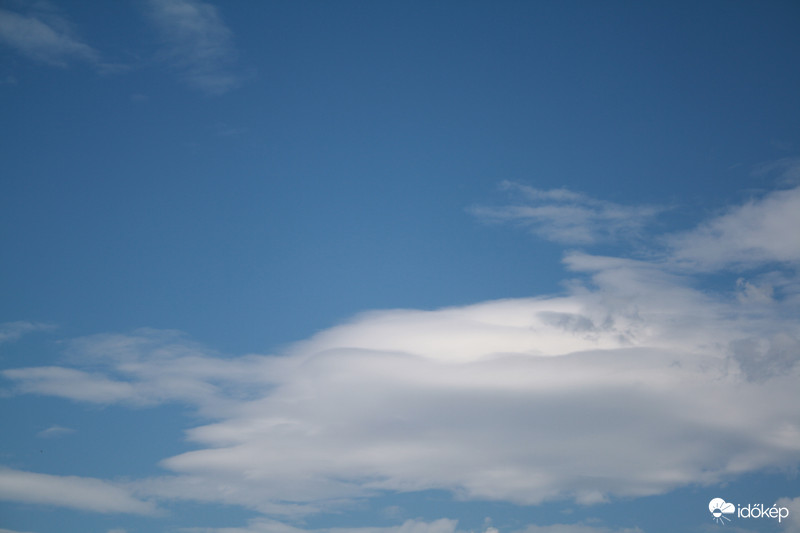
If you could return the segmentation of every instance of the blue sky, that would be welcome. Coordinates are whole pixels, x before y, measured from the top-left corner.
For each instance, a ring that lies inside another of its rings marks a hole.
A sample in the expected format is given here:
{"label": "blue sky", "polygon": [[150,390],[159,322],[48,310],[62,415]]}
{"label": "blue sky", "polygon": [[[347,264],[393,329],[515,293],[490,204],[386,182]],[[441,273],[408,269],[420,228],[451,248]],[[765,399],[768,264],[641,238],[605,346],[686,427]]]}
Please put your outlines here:
{"label": "blue sky", "polygon": [[[615,533],[800,531],[800,277],[800,6],[795,2],[208,2],[196,0],[140,0],[108,3],[8,0],[0,3],[0,428],[0,533]],[[725,527],[714,523],[707,502],[718,497],[739,505],[763,503],[792,511],[784,521],[735,517]]]}

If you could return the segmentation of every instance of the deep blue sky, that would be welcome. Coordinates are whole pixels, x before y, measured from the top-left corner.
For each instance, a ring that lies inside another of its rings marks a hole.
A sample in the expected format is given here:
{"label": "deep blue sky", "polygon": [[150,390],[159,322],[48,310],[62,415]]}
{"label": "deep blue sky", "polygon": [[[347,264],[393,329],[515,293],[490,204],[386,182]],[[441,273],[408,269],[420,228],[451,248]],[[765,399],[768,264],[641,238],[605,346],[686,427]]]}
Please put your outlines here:
{"label": "deep blue sky", "polygon": [[[692,530],[711,524],[705,507],[710,495],[755,500],[800,497],[796,477],[786,476],[800,458],[800,413],[791,409],[800,356],[797,219],[800,176],[800,5],[796,2],[225,2],[157,0],[108,3],[10,0],[0,3],[0,349],[3,438],[0,445],[0,532],[178,531],[182,528],[246,528],[212,533],[278,532],[278,522],[311,529],[407,525],[418,533],[499,529],[503,533],[604,533]],[[668,472],[628,473],[602,445],[589,420],[620,412],[619,449],[638,440],[632,404],[654,423],[652,439],[676,443],[652,455]],[[689,420],[679,399],[718,386],[715,364],[732,384],[711,397],[774,412],[757,439],[735,433],[749,422]],[[59,481],[35,474],[109,484],[133,500],[102,511],[87,504],[20,495],[24,475],[56,488]],[[216,423],[235,425],[235,467],[213,475],[176,457],[191,450],[225,450],[231,441],[192,439],[191,432]],[[315,444],[247,432],[248,422],[264,430],[277,419],[332,437]],[[352,460],[340,458],[343,433],[409,444],[360,450]],[[524,359],[534,366],[542,356],[566,356],[544,368],[508,370],[504,362],[471,375],[474,362]],[[682,511],[680,523],[634,510],[684,507],[697,499],[701,518]],[[475,449],[441,459],[432,450],[474,437]],[[181,486],[156,487],[156,478],[181,479],[210,487],[202,497]],[[291,475],[261,460],[286,453],[283,464],[318,465]],[[666,377],[625,359],[629,350],[649,356]],[[523,452],[526,425],[551,438]],[[489,432],[497,432],[516,451],[476,443]],[[431,373],[441,380],[426,394],[409,384]],[[596,458],[583,475],[570,472],[578,456]],[[418,472],[400,460],[417,453],[428,467]],[[249,478],[293,486],[283,496]],[[381,424],[355,407],[370,404],[388,420]],[[399,353],[423,366],[394,368]],[[581,443],[550,455],[549,442]],[[576,382],[536,378],[573,372]],[[346,387],[333,378],[339,370],[355,381]],[[568,415],[586,434],[557,422]],[[517,374],[534,380],[518,391]],[[685,446],[687,457],[672,457],[674,447]],[[461,460],[481,466],[466,475]],[[263,495],[257,504],[238,492]],[[741,531],[768,531],[740,522]],[[289,514],[277,504],[304,507]],[[465,396],[449,397],[456,382]],[[455,367],[427,368],[431,360]]]}

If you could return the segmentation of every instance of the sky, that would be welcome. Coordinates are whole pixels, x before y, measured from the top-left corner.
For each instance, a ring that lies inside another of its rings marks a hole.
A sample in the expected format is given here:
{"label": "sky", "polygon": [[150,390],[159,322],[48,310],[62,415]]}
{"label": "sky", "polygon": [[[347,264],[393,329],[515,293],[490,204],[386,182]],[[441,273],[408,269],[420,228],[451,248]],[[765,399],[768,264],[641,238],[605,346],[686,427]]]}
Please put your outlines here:
{"label": "sky", "polygon": [[[436,2],[128,0],[109,2],[0,0],[0,533],[627,533],[800,532],[800,4],[794,1]],[[740,510],[762,505],[788,517],[747,517]]]}

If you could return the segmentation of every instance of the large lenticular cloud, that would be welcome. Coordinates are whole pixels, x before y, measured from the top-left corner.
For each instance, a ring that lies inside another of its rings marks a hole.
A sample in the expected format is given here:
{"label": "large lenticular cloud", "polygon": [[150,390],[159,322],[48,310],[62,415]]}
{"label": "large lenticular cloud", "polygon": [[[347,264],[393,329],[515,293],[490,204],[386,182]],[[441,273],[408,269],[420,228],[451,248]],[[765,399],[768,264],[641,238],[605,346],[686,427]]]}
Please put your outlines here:
{"label": "large lenticular cloud", "polygon": [[[742,263],[739,242],[714,227],[737,228],[737,216],[759,221],[758,210],[796,200],[798,195],[782,193],[751,204],[674,241],[682,252],[650,262],[573,253],[566,255],[565,265],[577,278],[566,295],[494,301],[430,311],[394,310],[366,313],[299,343],[282,355],[220,358],[170,332],[142,330],[130,335],[97,335],[72,343],[77,368],[47,367],[5,371],[23,392],[57,395],[89,402],[149,405],[170,401],[189,402],[210,420],[187,432],[195,450],[163,459],[164,477],[138,481],[137,490],[152,496],[238,504],[267,513],[311,512],[388,491],[447,490],[462,498],[500,500],[530,505],[559,498],[590,504],[615,498],[659,494],[688,484],[711,484],[765,468],[792,468],[800,461],[799,341],[795,264],[783,254],[768,258],[780,234],[759,249],[760,271],[750,279],[745,272],[722,293],[701,292],[692,287],[693,272],[684,260],[695,246],[718,234],[717,253]],[[764,268],[779,261],[780,274]],[[751,235],[768,228],[751,227]]]}

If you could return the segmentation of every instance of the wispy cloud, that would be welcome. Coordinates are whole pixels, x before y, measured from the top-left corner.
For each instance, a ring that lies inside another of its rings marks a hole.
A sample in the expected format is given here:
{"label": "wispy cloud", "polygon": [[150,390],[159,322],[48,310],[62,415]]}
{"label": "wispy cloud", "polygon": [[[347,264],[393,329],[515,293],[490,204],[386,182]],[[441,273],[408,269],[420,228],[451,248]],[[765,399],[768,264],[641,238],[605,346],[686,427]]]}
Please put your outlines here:
{"label": "wispy cloud", "polygon": [[0,324],[0,344],[17,340],[26,334],[38,331],[45,331],[54,329],[53,325],[41,323],[25,321],[17,321],[13,322],[8,322]]}
{"label": "wispy cloud", "polygon": [[595,199],[580,193],[564,189],[541,190],[509,181],[505,181],[500,184],[503,190],[511,191],[516,198],[514,204],[494,207],[478,206],[469,209],[472,214],[486,221],[513,223],[527,228],[542,238],[561,243],[575,245],[584,245],[610,241],[638,236],[644,226],[664,209],[652,206],[627,206]]}
{"label": "wispy cloud", "polygon": [[756,166],[754,170],[754,175],[759,177],[770,176],[774,176],[777,181],[785,186],[795,186],[800,184],[800,157],[787,157],[773,161],[769,161]]}
{"label": "wispy cloud", "polygon": [[153,514],[156,510],[153,504],[135,498],[127,489],[115,484],[92,478],[72,476],[59,476],[16,470],[0,467],[0,500],[57,506],[103,513]]}
{"label": "wispy cloud", "polygon": [[15,49],[20,53],[34,60],[57,67],[66,67],[73,62],[83,62],[97,65],[100,61],[100,54],[93,48],[82,41],[77,35],[67,19],[47,3],[37,3],[34,10],[25,14],[17,13],[4,9],[0,9],[0,41]]}
{"label": "wispy cloud", "polygon": [[800,258],[800,186],[791,189],[775,191],[734,208],[691,231],[669,238],[672,259],[688,267],[714,271],[724,267],[745,267],[773,262],[799,264]]}
{"label": "wispy cloud", "polygon": [[99,403],[110,403],[135,398],[136,391],[130,383],[112,380],[102,375],[90,373],[70,368],[56,367],[35,367],[29,368],[7,370],[2,373],[5,377],[20,382],[20,391],[28,393],[44,393],[84,401]]}
{"label": "wispy cloud", "polygon": [[41,438],[55,438],[69,434],[73,433],[76,431],[73,429],[56,425],[54,425],[40,432],[36,435]]}
{"label": "wispy cloud", "polygon": [[186,83],[208,94],[221,94],[239,86],[243,79],[236,66],[237,55],[231,30],[225,25],[214,6],[200,0],[149,0],[148,5],[148,15],[160,33],[165,47],[163,57],[177,72]]}

